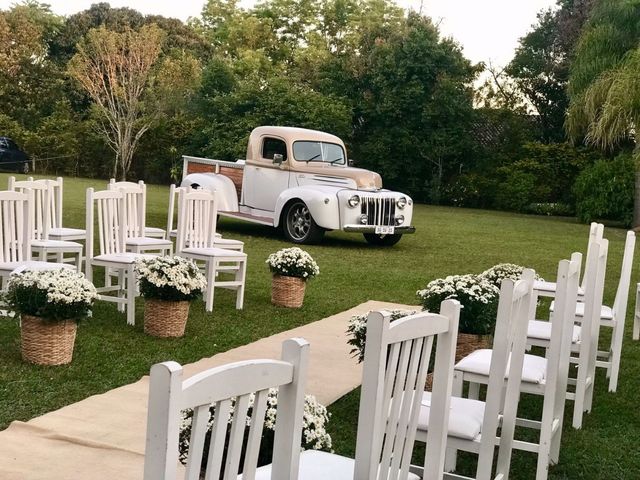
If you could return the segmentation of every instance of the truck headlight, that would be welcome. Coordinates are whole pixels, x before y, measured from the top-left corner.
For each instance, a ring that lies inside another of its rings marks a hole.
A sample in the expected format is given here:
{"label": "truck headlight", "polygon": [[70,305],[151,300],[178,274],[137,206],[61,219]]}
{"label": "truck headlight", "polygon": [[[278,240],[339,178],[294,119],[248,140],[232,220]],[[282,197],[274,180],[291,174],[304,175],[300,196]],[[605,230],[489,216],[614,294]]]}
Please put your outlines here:
{"label": "truck headlight", "polygon": [[366,214],[362,214],[361,216],[360,214],[360,223],[366,225],[368,222],[368,218]]}
{"label": "truck headlight", "polygon": [[359,205],[360,201],[360,197],[357,195],[353,195],[348,199],[348,203],[349,207],[354,208]]}
{"label": "truck headlight", "polygon": [[407,198],[404,196],[400,197],[396,200],[396,202],[398,208],[403,209],[407,204]]}
{"label": "truck headlight", "polygon": [[402,225],[404,223],[405,219],[403,215],[397,215],[395,221],[396,219],[396,225]]}

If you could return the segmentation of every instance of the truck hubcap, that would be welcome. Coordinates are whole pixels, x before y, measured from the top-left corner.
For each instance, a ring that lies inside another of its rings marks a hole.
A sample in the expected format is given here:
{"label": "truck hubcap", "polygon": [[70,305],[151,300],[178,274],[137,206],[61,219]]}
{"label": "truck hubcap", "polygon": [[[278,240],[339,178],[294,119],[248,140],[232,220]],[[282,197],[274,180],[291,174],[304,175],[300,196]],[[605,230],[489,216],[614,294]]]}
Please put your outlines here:
{"label": "truck hubcap", "polygon": [[297,205],[293,206],[289,212],[288,219],[288,226],[291,236],[299,240],[303,239],[308,235],[311,225],[311,216],[307,207],[301,203]]}

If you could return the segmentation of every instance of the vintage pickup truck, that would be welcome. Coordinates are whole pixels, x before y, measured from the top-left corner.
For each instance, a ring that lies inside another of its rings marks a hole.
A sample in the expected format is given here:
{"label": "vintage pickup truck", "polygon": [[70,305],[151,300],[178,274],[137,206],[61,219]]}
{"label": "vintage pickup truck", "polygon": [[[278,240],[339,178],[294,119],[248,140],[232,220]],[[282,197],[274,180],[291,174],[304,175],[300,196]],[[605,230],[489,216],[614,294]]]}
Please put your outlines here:
{"label": "vintage pickup truck", "polygon": [[231,162],[184,156],[182,186],[196,186],[216,191],[219,199],[219,215],[282,228],[286,238],[292,242],[306,244],[319,242],[327,230],[339,230],[362,233],[370,244],[390,246],[396,244],[404,233],[415,233],[415,228],[411,226],[413,202],[407,195],[383,189],[380,174],[366,170],[350,167],[343,141],[334,135],[318,131],[289,127],[262,126],[252,130],[248,143],[246,159]]}

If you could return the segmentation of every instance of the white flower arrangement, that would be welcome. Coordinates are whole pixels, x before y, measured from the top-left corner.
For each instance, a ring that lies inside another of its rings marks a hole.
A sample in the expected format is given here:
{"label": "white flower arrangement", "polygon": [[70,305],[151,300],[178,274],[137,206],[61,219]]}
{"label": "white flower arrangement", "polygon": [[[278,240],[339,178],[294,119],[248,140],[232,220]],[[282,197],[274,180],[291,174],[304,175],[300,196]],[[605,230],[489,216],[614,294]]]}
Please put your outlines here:
{"label": "white flower arrangement", "polygon": [[[515,281],[520,279],[525,268],[525,267],[516,264],[508,263],[502,263],[493,266],[480,274],[481,277],[495,285],[496,287],[500,288],[502,279],[508,278]],[[544,281],[540,276],[536,275],[536,280]]]}
{"label": "white flower arrangement", "polygon": [[483,335],[493,333],[496,317],[497,302],[499,295],[499,288],[481,275],[466,274],[450,276],[434,280],[428,283],[426,288],[415,292],[422,302],[424,310],[435,312],[439,311],[441,302],[447,299],[457,299],[462,305],[459,328],[459,332]]}
{"label": "white flower arrangement", "polygon": [[206,280],[196,264],[191,260],[176,256],[159,256],[148,259],[141,259],[136,262],[135,267],[140,283],[140,292],[143,297],[169,301],[189,301],[199,296],[206,287]]}
{"label": "white flower arrangement", "polygon": [[[301,445],[302,450],[312,449],[326,451],[331,451],[332,445],[332,439],[326,429],[330,416],[325,406],[319,403],[313,395],[306,395],[304,404],[303,427]],[[267,405],[264,421],[263,435],[261,445],[261,463],[267,463],[271,461],[269,457],[273,446],[273,437],[275,430],[277,410],[277,389],[271,388],[268,393],[266,401]],[[193,413],[192,408],[182,411],[182,417],[179,440],[180,459],[184,464],[188,455]],[[210,408],[210,414],[204,448],[208,449],[209,441],[214,420],[214,407],[213,404]],[[247,427],[251,426],[251,418],[255,395],[251,394],[245,421]],[[232,400],[229,419],[229,425],[233,418],[235,402]],[[207,451],[203,456],[203,467],[207,457]]]}
{"label": "white flower arrangement", "polygon": [[[370,312],[358,315],[354,315],[350,318],[347,329],[348,338],[347,343],[353,347],[350,352],[358,361],[360,364],[364,359],[366,337],[367,319]],[[390,311],[392,321],[414,314],[416,311],[396,309]]]}
{"label": "white flower arrangement", "polygon": [[312,278],[320,273],[319,267],[313,258],[305,251],[297,247],[291,247],[282,249],[274,253],[270,254],[266,261],[272,273],[284,276],[298,277],[306,280]]}
{"label": "white flower arrangement", "polygon": [[69,269],[58,269],[54,270],[29,270],[11,275],[6,293],[5,299],[12,309],[18,313],[36,316],[52,321],[83,318],[89,314],[91,307],[97,296],[97,292],[93,284],[85,278],[83,274]]}

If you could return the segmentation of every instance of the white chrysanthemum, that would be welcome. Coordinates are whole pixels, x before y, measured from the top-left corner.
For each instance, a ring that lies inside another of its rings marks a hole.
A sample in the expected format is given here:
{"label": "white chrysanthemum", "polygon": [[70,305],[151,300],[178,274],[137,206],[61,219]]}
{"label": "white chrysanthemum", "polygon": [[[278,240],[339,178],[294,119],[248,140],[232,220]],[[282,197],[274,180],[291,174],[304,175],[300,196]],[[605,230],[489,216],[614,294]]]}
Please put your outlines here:
{"label": "white chrysanthemum", "polygon": [[269,255],[265,263],[269,265],[271,271],[277,274],[287,276],[292,276],[307,279],[319,274],[320,270],[317,264],[311,256],[305,251],[297,247],[292,247],[283,249]]}

